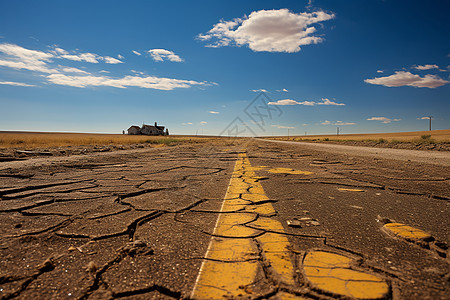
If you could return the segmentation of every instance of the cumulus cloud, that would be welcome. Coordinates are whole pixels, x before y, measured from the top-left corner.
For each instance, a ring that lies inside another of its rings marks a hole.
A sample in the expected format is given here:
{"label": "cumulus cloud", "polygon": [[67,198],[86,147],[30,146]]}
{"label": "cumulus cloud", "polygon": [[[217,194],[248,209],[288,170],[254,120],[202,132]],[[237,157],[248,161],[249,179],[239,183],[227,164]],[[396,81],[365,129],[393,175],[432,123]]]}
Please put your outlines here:
{"label": "cumulus cloud", "polygon": [[141,53],[137,51],[133,50],[132,52],[136,55],[141,56]]}
{"label": "cumulus cloud", "polygon": [[153,59],[156,61],[163,62],[161,61],[168,60],[174,62],[181,62],[184,60],[181,58],[172,51],[167,50],[163,49],[152,49],[148,51]]}
{"label": "cumulus cloud", "polygon": [[26,84],[26,83],[17,82],[1,81],[0,80],[0,85],[9,85],[16,86],[31,87],[35,87],[35,85]]}
{"label": "cumulus cloud", "polygon": [[339,121],[333,122],[328,120],[324,120],[326,121],[320,123],[323,125],[329,125],[342,126],[351,125],[355,125],[356,123],[351,122],[347,122]]}
{"label": "cumulus cloud", "polygon": [[411,73],[406,71],[398,71],[394,74],[386,77],[381,77],[369,79],[365,79],[364,82],[371,84],[377,85],[381,85],[389,87],[395,87],[406,86],[421,87],[434,88],[442,86],[450,82],[450,81],[445,80],[436,75],[429,74],[422,77],[416,74]]}
{"label": "cumulus cloud", "polygon": [[435,69],[439,69],[439,66],[435,65],[437,64],[429,65],[431,64],[427,64],[425,65],[419,65],[415,67],[415,69],[420,70],[426,70]]}
{"label": "cumulus cloud", "polygon": [[372,118],[368,118],[367,120],[372,121],[381,121],[383,123],[387,124],[392,122],[393,121],[399,121],[402,119],[392,119],[385,117],[370,117]]}
{"label": "cumulus cloud", "polygon": [[324,105],[328,105],[343,106],[346,104],[342,103],[338,103],[331,101],[330,100],[326,98],[322,98],[321,102],[309,101],[305,101],[299,102],[291,99],[287,99],[279,100],[275,102],[269,102],[268,105],[282,105],[280,106],[287,105],[303,105],[307,106]]}
{"label": "cumulus cloud", "polygon": [[218,114],[221,112],[213,111],[209,111],[210,114]]}
{"label": "cumulus cloud", "polygon": [[267,90],[263,89],[254,89],[256,90],[251,90],[249,91],[256,92],[260,92],[269,93]]}
{"label": "cumulus cloud", "polygon": [[63,74],[53,74],[46,76],[46,77],[49,82],[55,84],[69,86],[84,88],[84,87],[97,86],[104,86],[120,88],[135,87],[163,90],[172,90],[176,88],[188,88],[195,85],[202,86],[210,85],[209,83],[190,80],[184,80],[168,78],[162,78],[154,76],[126,76],[122,78],[114,78],[103,76],[96,76],[92,75],[84,76],[71,76]]}
{"label": "cumulus cloud", "polygon": [[301,50],[300,46],[320,43],[324,39],[315,35],[316,29],[312,24],[323,22],[334,18],[334,14],[329,14],[322,11],[298,13],[294,13],[286,9],[280,9],[278,10],[261,10],[252,12],[248,17],[237,18],[231,21],[221,21],[213,26],[214,27],[205,34],[199,34],[198,39],[205,41],[214,40],[214,42],[207,45],[207,47],[218,47],[235,45],[240,47],[246,45],[254,51],[281,52],[293,53]]}

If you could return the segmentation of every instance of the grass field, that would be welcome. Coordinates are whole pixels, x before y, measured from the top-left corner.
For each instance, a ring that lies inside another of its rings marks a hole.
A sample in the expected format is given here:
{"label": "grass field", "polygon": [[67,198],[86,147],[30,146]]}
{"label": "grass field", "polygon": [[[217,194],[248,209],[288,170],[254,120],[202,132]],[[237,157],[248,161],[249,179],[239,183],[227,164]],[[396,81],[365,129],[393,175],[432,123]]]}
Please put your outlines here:
{"label": "grass field", "polygon": [[294,136],[286,137],[288,136],[276,137],[266,137],[268,138],[278,140],[312,141],[367,141],[385,143],[450,143],[450,129],[445,130],[422,131],[410,132],[388,133],[362,134],[342,134],[338,136],[336,135],[321,135],[299,136]]}
{"label": "grass field", "polygon": [[98,146],[113,145],[150,144],[157,146],[167,145],[169,146],[184,143],[198,143],[210,141],[210,137],[169,136],[152,136],[132,135],[110,134],[67,133],[52,133],[30,132],[0,132],[0,148],[41,148],[54,147],[83,146],[94,145]]}

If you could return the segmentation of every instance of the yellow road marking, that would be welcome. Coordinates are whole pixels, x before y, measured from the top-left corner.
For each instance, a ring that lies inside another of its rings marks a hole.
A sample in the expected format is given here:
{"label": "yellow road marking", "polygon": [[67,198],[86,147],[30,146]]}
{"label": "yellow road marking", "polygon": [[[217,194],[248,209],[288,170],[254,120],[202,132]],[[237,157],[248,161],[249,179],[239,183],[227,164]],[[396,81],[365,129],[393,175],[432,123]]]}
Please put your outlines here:
{"label": "yellow road marking", "polygon": [[404,224],[398,223],[388,223],[384,225],[384,229],[385,228],[394,234],[401,237],[405,238],[405,239],[418,241],[419,240],[427,240],[432,238],[432,235],[426,232],[421,230]]}
{"label": "yellow road marking", "polygon": [[338,188],[339,191],[343,191],[358,192],[364,192],[364,190],[358,189],[341,188]]}
{"label": "yellow road marking", "polygon": [[378,299],[383,298],[389,293],[389,286],[385,280],[377,276],[350,269],[351,258],[340,255],[322,251],[311,251],[305,257],[303,263],[304,272],[307,278],[315,287],[328,292],[360,299]]}
{"label": "yellow road marking", "polygon": [[[275,214],[273,206],[268,202],[263,202],[268,199],[255,173],[261,167],[252,167],[245,153],[240,153],[235,165],[234,171],[214,230],[214,234],[209,245],[206,258],[203,262],[192,294],[193,299],[218,299],[226,297],[243,297],[251,293],[245,287],[257,282],[257,273],[262,271],[262,267],[257,259],[263,258],[278,276],[281,283],[294,286],[294,268],[289,255],[289,242],[284,233],[283,225],[278,221],[269,217]],[[292,299],[297,296],[284,293],[283,299]],[[258,254],[258,243],[262,250],[262,254]]]}
{"label": "yellow road marking", "polygon": [[268,170],[269,172],[274,173],[278,173],[293,174],[310,175],[314,173],[309,171],[304,171],[296,170],[288,168],[283,168],[279,167],[281,168],[275,168]]}

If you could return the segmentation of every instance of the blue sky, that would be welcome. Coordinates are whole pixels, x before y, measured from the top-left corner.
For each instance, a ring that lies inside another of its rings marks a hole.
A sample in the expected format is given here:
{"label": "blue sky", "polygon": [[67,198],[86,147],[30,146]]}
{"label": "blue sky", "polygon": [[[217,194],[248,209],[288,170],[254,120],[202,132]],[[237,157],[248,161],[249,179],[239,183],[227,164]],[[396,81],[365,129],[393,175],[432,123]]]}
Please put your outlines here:
{"label": "blue sky", "polygon": [[[433,116],[433,129],[450,129],[450,27],[448,23],[449,1],[366,0],[344,1],[323,0],[305,1],[4,1],[0,3],[0,130],[53,131],[120,133],[131,125],[153,124],[156,120],[175,134],[218,134],[238,123],[244,134],[268,135],[305,134],[320,134],[335,133],[338,126],[345,133],[416,131],[428,129],[428,121],[422,117]],[[260,116],[250,113],[256,109],[261,91],[268,97],[269,105],[259,108]]]}

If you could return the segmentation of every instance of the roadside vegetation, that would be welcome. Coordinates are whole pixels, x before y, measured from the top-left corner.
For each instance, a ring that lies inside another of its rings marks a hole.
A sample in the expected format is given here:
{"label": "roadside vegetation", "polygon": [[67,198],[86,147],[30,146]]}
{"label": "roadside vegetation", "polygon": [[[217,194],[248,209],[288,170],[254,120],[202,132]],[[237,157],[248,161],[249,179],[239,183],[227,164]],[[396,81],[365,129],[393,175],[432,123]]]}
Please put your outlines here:
{"label": "roadside vegetation", "polygon": [[45,133],[11,132],[0,132],[0,148],[12,148],[25,149],[44,148],[67,147],[90,146],[125,146],[141,144],[153,146],[172,146],[187,143],[201,143],[209,141],[212,138],[206,137],[172,136],[152,136],[134,135],[106,134],[61,133]]}

